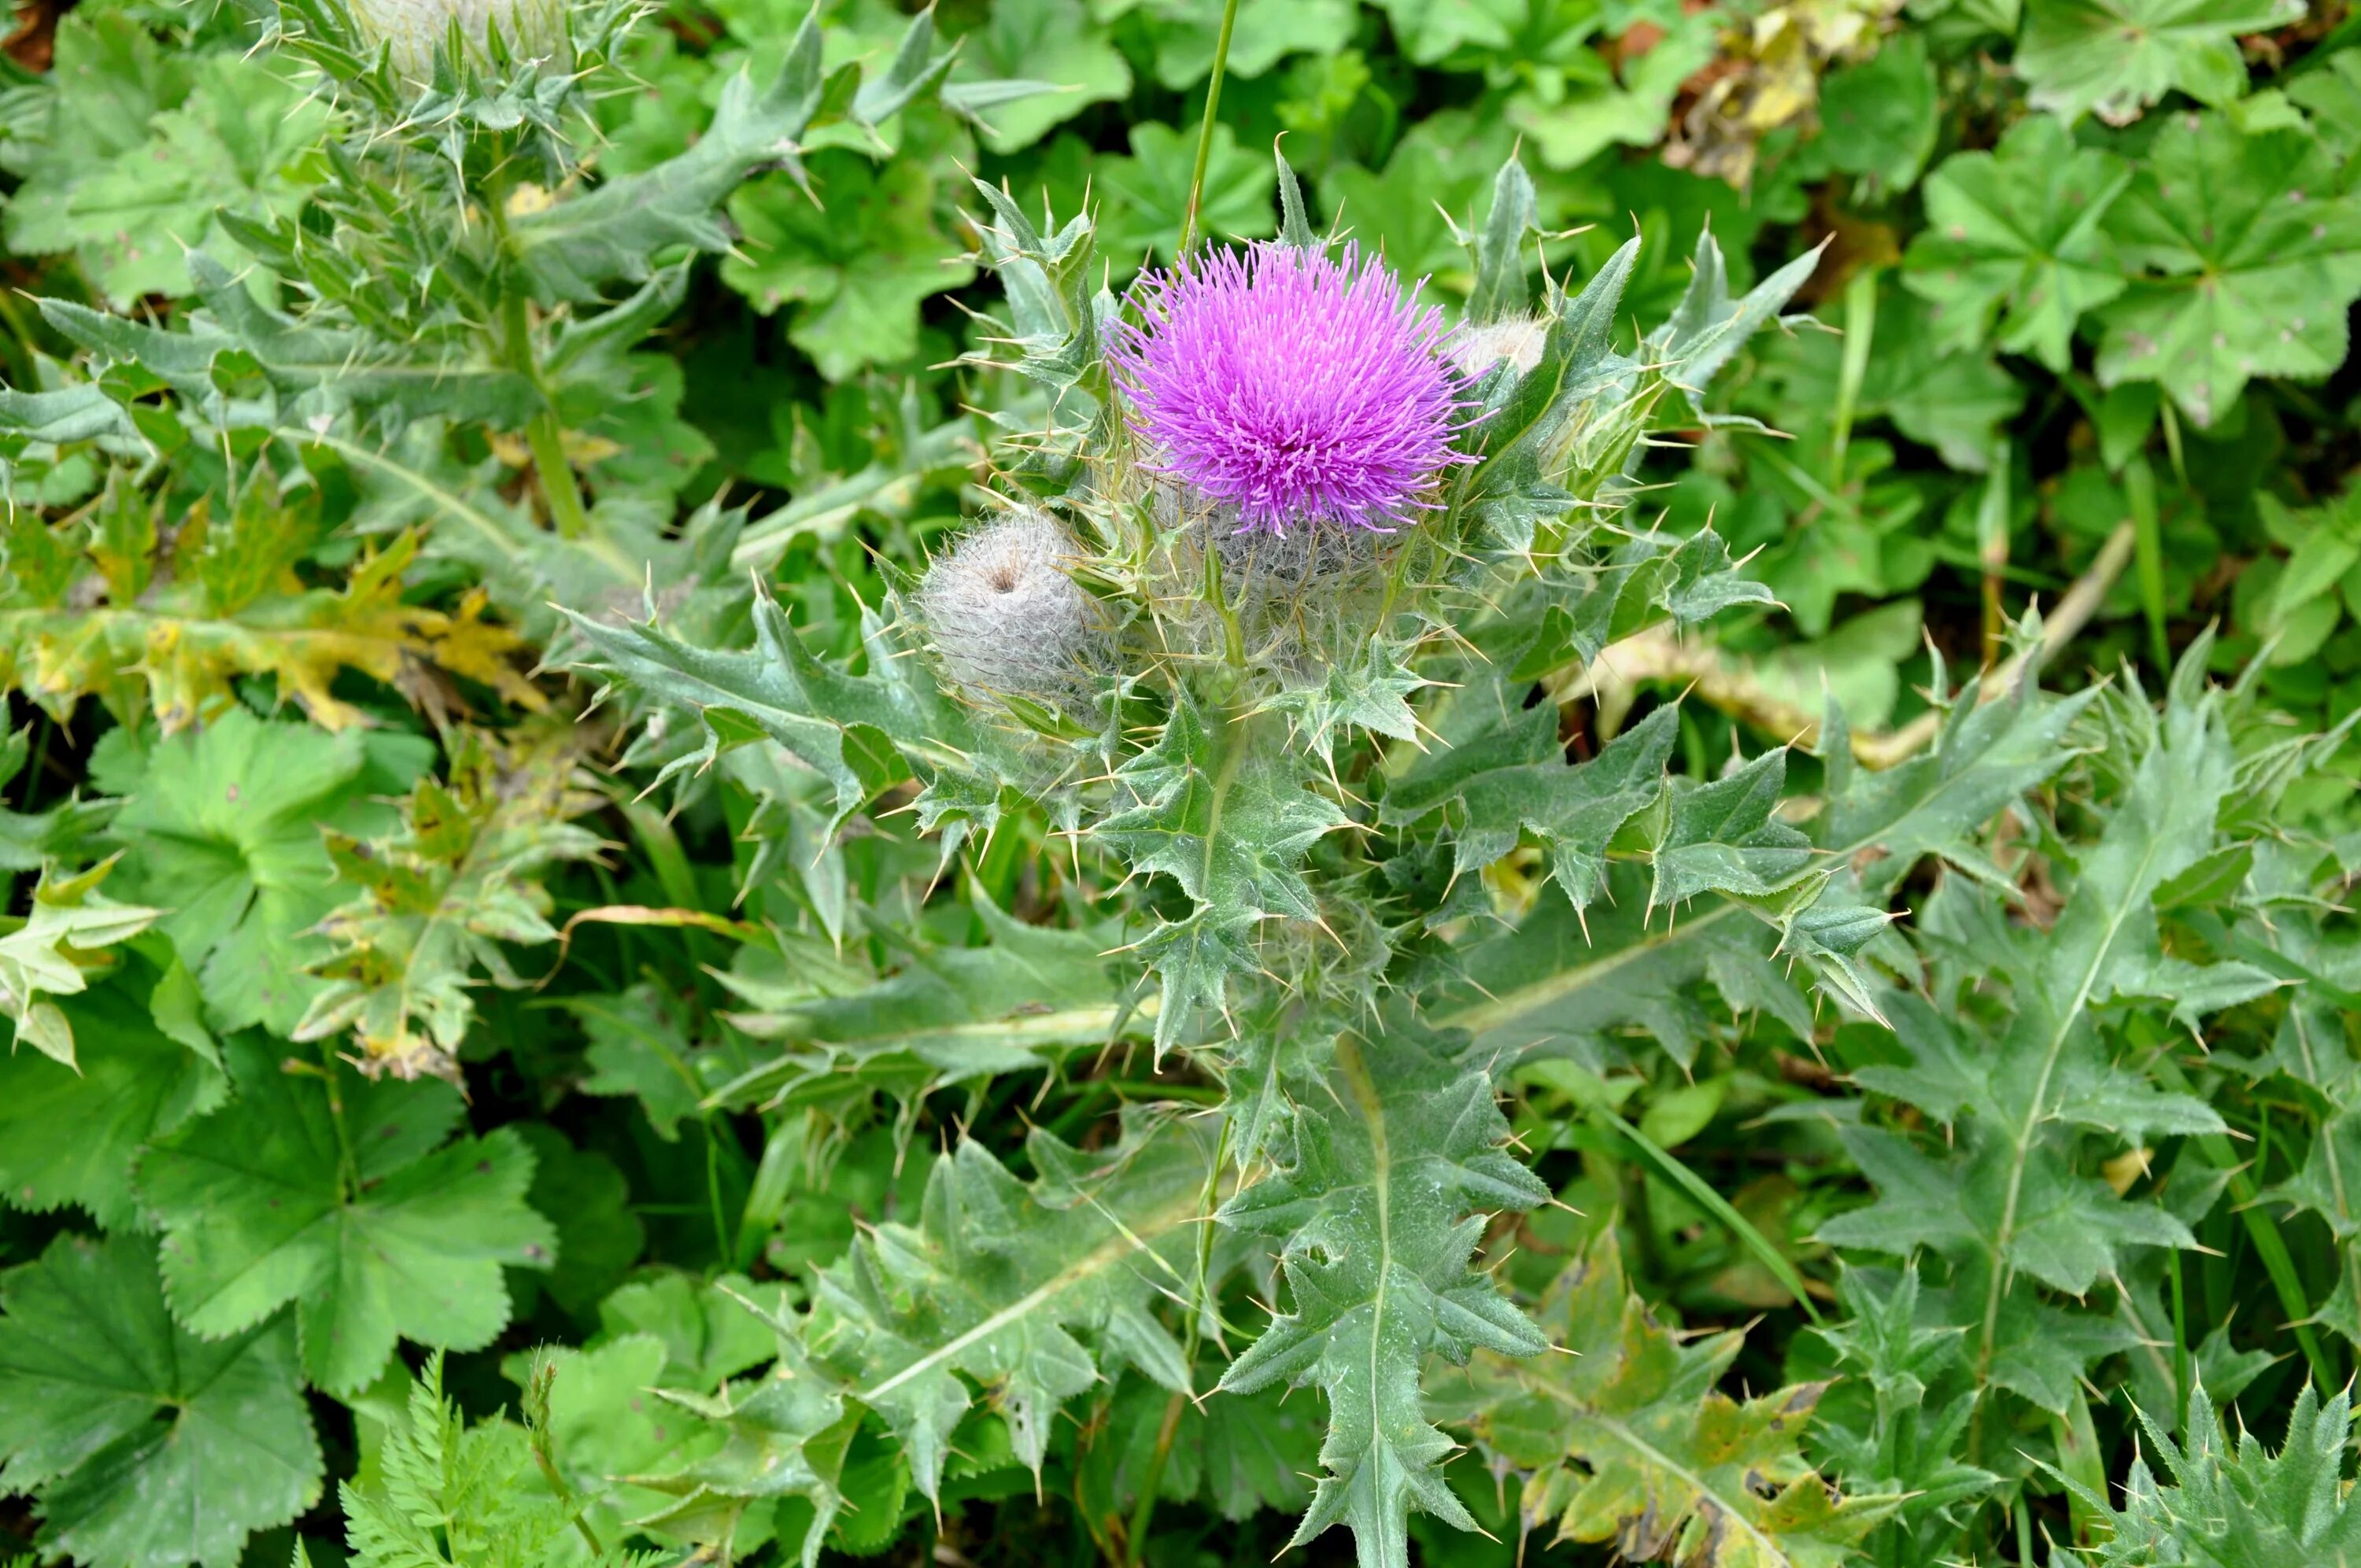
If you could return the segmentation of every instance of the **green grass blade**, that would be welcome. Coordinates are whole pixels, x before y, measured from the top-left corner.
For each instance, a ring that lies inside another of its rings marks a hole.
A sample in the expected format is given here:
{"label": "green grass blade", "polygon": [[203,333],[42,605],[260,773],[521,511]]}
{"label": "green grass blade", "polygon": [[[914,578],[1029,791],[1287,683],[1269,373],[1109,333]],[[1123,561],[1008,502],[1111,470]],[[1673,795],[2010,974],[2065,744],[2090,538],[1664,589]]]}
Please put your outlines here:
{"label": "green grass blade", "polygon": [[2151,659],[2159,672],[2169,672],[2171,665],[2167,632],[2160,530],[2153,474],[2144,455],[2135,455],[2126,465],[2124,475],[2135,534],[2136,577],[2149,635]]}
{"label": "green grass blade", "polygon": [[1748,1220],[1683,1162],[1654,1143],[1631,1124],[1604,1105],[1593,1105],[1589,1110],[1594,1119],[1614,1130],[1637,1151],[1643,1164],[1717,1218],[1763,1264],[1787,1290],[1817,1327],[1824,1321],[1801,1277],[1783,1253]]}

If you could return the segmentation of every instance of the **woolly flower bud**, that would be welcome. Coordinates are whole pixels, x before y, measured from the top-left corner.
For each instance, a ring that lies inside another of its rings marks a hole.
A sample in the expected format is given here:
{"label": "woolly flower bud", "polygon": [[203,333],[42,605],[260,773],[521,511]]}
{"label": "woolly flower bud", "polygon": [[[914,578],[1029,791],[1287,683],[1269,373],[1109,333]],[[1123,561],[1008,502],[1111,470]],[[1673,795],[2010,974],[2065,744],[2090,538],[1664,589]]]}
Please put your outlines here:
{"label": "woolly flower bud", "polygon": [[1500,361],[1508,361],[1521,377],[1538,366],[1546,340],[1549,323],[1534,316],[1510,316],[1481,326],[1466,329],[1452,341],[1449,350],[1453,361],[1472,379],[1480,377]]}
{"label": "woolly flower bud", "polygon": [[423,82],[431,77],[437,51],[455,20],[470,50],[480,56],[489,50],[489,31],[496,25],[512,55],[554,62],[558,69],[571,69],[571,55],[566,25],[566,0],[350,0],[352,19],[366,46],[388,45],[395,72],[405,80]]}
{"label": "woolly flower bud", "polygon": [[950,676],[961,685],[979,692],[1008,692],[1051,697],[1072,695],[1079,688],[1100,639],[1094,602],[1067,574],[1064,564],[1076,554],[1074,543],[1060,524],[1038,511],[1021,510],[973,530],[929,569],[917,593],[918,614]]}

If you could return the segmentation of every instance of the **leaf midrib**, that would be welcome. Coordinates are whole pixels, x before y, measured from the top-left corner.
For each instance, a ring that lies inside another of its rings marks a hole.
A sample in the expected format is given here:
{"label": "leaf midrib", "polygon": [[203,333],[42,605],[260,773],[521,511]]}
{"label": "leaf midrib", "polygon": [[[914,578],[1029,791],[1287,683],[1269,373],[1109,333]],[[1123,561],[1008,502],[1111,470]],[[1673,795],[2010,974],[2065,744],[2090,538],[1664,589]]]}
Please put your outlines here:
{"label": "leaf midrib", "polygon": [[1142,1223],[1117,1224],[1114,1234],[1022,1297],[921,1355],[873,1386],[854,1393],[853,1398],[871,1408],[899,1387],[945,1365],[956,1365],[956,1358],[971,1346],[1027,1318],[1083,1281],[1094,1277],[1136,1253],[1149,1249],[1153,1241],[1175,1230],[1196,1213],[1198,1191],[1194,1185],[1183,1184]]}
{"label": "leaf midrib", "polygon": [[[1644,956],[1662,950],[1686,937],[1693,937],[1738,912],[1743,906],[1730,900],[1700,916],[1589,963],[1565,970],[1532,985],[1515,989],[1463,1011],[1447,1021],[1450,1025],[1479,1035],[1580,991]],[[1928,811],[1950,789],[1971,776],[1972,769],[1946,775],[1903,817],[1915,817]],[[1846,861],[1881,841],[1894,824],[1847,844],[1820,851],[1831,862]]]}
{"label": "leaf midrib", "polygon": [[[1996,1345],[1998,1317],[2012,1277],[2007,1252],[2014,1238],[2024,1179],[2035,1130],[2045,1118],[2043,1106],[2066,1043],[2085,1007],[2126,920],[2147,895],[2137,890],[2153,887],[2147,875],[2162,850],[2161,835],[2151,834],[2128,885],[2135,893],[2109,911],[2103,934],[2051,1034],[2020,1125],[2011,1131],[2011,1156],[2008,1181],[2000,1220],[1994,1234],[1991,1277],[1980,1331],[1976,1378],[1979,1394],[1984,1388]],[[1982,1405],[1979,1403],[1977,1425],[1970,1442],[1971,1460],[1981,1442]]]}

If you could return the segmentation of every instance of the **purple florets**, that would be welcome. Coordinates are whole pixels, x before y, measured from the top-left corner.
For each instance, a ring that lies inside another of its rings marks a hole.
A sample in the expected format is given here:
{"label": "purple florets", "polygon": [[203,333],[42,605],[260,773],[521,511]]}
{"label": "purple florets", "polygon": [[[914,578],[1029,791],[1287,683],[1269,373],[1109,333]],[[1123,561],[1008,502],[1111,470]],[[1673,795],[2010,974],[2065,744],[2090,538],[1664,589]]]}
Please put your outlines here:
{"label": "purple florets", "polygon": [[1406,523],[1429,505],[1435,480],[1448,465],[1468,460],[1452,447],[1466,407],[1464,378],[1440,353],[1446,328],[1441,310],[1405,291],[1382,260],[1263,244],[1242,254],[1224,249],[1183,260],[1172,271],[1147,273],[1134,290],[1147,323],[1117,323],[1110,336],[1109,360],[1137,432],[1154,450],[1149,463],[1214,502],[1236,507],[1242,532],[1330,522],[1381,530]]}

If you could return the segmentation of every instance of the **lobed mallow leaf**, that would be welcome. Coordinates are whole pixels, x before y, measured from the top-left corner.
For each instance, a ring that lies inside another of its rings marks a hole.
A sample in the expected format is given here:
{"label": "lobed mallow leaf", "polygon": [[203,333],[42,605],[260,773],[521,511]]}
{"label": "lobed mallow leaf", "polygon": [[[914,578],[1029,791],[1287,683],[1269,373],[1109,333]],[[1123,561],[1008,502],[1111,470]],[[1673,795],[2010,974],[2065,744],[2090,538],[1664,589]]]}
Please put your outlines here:
{"label": "lobed mallow leaf", "polygon": [[479,1349],[506,1327],[511,1310],[503,1267],[546,1268],[555,1258],[556,1236],[550,1223],[523,1201],[534,1170],[532,1151],[513,1131],[450,1139],[463,1108],[456,1092],[440,1082],[366,1081],[339,1067],[336,1095],[315,1076],[285,1073],[269,1043],[250,1035],[233,1040],[226,1054],[236,1099],[156,1141],[140,1160],[136,1184],[143,1205],[160,1223],[163,1286],[178,1317],[197,1331],[217,1335],[243,1332],[293,1300],[306,1377],[329,1392],[355,1393],[379,1377],[401,1336],[439,1348]]}
{"label": "lobed mallow leaf", "polygon": [[60,1234],[36,1262],[0,1277],[0,1458],[12,1488],[41,1490],[41,1550],[99,1568],[236,1568],[249,1532],[289,1523],[318,1498],[324,1466],[297,1370],[293,1324],[282,1316],[207,1340],[174,1320],[159,1283],[155,1241],[127,1230],[101,1240]]}
{"label": "lobed mallow leaf", "polygon": [[0,1058],[0,1202],[39,1213],[75,1204],[109,1228],[131,1228],[140,1216],[131,1180],[134,1161],[143,1144],[217,1106],[227,1090],[221,1066],[159,1027],[152,1010],[128,974],[56,1004],[77,1036],[76,1061],[70,1067],[38,1050],[18,1049]]}

